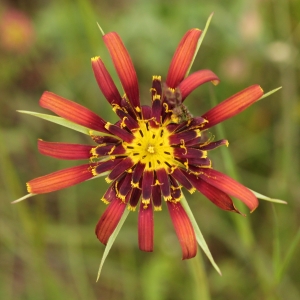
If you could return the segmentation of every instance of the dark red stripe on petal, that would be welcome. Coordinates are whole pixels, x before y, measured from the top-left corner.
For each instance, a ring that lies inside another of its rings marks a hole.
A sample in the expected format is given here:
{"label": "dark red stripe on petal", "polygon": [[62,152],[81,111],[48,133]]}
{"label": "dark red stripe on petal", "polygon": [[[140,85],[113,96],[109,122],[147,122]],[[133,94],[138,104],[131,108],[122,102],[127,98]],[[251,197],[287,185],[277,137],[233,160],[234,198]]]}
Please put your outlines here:
{"label": "dark red stripe on petal", "polygon": [[40,153],[44,155],[49,156],[60,159],[72,160],[83,159],[87,159],[91,157],[91,151],[93,147],[93,146],[88,145],[74,144],[65,143],[53,142],[47,142],[42,140],[38,140],[38,149]]}
{"label": "dark red stripe on petal", "polygon": [[259,203],[257,199],[253,193],[247,188],[238,182],[224,174],[213,169],[203,169],[203,174],[198,176],[209,184],[222,191],[225,193],[237,198],[247,205],[251,212],[256,209]]}
{"label": "dark red stripe on petal", "polygon": [[115,104],[120,105],[121,101],[121,97],[119,92],[112,78],[106,68],[100,57],[95,57],[91,59],[93,71],[97,82],[99,87],[103,94],[110,104]]}
{"label": "dark red stripe on petal", "polygon": [[103,36],[104,41],[108,49],[121,82],[125,92],[130,102],[134,108],[140,107],[139,92],[137,76],[131,59],[129,54],[124,45],[119,35],[115,32],[111,32]]}
{"label": "dark red stripe on petal", "polygon": [[186,213],[180,203],[180,202],[175,203],[173,202],[167,201],[168,208],[174,228],[182,249],[182,259],[188,259],[196,256],[197,252],[197,244],[195,235],[193,227]]}
{"label": "dark red stripe on petal", "polygon": [[145,202],[150,202],[151,195],[153,182],[154,176],[154,171],[152,170],[145,170],[143,174],[142,189],[142,200]]}
{"label": "dark red stripe on petal", "polygon": [[156,171],[156,175],[159,182],[162,194],[164,196],[165,200],[169,200],[171,199],[171,195],[170,186],[169,177],[165,169],[163,168],[161,169],[157,169]]}
{"label": "dark red stripe on petal", "polygon": [[75,123],[86,127],[91,129],[107,133],[107,131],[104,127],[105,123],[106,123],[102,118],[83,106],[79,104],[59,96],[53,93],[45,91],[39,101],[41,107],[48,109],[52,111],[58,115],[70,121]]}
{"label": "dark red stripe on petal", "polygon": [[189,94],[199,86],[205,83],[211,81],[214,85],[218,84],[220,80],[219,79],[215,73],[214,73],[210,70],[200,70],[190,75],[181,82],[178,87],[181,92],[182,97],[182,101],[184,101]]}
{"label": "dark red stripe on petal", "polygon": [[197,29],[191,29],[184,35],[179,44],[172,59],[168,72],[167,76],[166,83],[170,88],[176,88],[179,84],[184,78],[192,62],[194,56],[198,41],[201,35],[201,30]]}
{"label": "dark red stripe on petal", "polygon": [[109,130],[110,133],[118,137],[124,141],[128,143],[132,142],[134,138],[134,136],[132,134],[125,130],[119,127],[108,122],[107,122],[105,126],[106,129]]}
{"label": "dark red stripe on petal", "polygon": [[247,108],[259,99],[263,94],[262,88],[258,85],[252,85],[227,99],[222,102],[207,112],[202,117],[209,121],[204,125],[203,129],[207,129],[227,119],[232,117],[241,112]]}
{"label": "dark red stripe on petal", "polygon": [[143,251],[150,252],[154,251],[153,250],[154,230],[154,225],[153,210],[151,201],[148,205],[146,205],[141,202],[140,207],[138,219],[138,237],[139,249]]}
{"label": "dark red stripe on petal", "polygon": [[95,232],[97,237],[100,241],[102,243],[105,245],[107,244],[109,238],[114,231],[118,224],[123,214],[126,207],[126,204],[118,198],[114,198],[111,202],[101,217],[96,226]]}
{"label": "dark red stripe on petal", "polygon": [[120,163],[115,167],[114,168],[111,172],[106,179],[109,182],[114,180],[117,178],[126,171],[131,168],[134,164],[134,163],[130,157],[126,157],[125,159],[122,159]]}
{"label": "dark red stripe on petal", "polygon": [[54,172],[47,175],[36,178],[32,180],[27,183],[27,188],[29,193],[38,194],[47,193],[63,189],[77,184],[87,180],[93,177],[92,168],[95,164],[85,164],[78,166],[69,168]]}

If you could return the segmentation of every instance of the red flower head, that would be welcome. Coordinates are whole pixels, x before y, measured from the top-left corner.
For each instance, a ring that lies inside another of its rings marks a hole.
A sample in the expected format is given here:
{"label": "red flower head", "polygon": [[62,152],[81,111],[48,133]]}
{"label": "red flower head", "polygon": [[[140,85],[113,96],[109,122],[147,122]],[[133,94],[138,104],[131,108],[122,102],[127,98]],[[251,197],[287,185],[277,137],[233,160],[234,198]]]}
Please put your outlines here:
{"label": "red flower head", "polygon": [[238,212],[229,196],[237,197],[253,211],[258,206],[258,200],[250,190],[227,176],[213,169],[211,161],[208,156],[209,151],[219,146],[228,144],[226,140],[213,141],[212,139],[204,139],[202,133],[211,127],[241,112],[260,98],[264,93],[258,84],[251,86],[227,99],[201,116],[193,117],[183,103],[191,92],[203,83],[210,82],[217,84],[220,80],[211,70],[201,70],[187,76],[195,55],[201,33],[200,29],[191,29],[182,38],[173,57],[166,79],[162,80],[160,76],[153,76],[151,90],[151,105],[141,105],[137,76],[131,59],[119,35],[113,32],[104,35],[103,39],[108,49],[125,93],[122,97],[100,57],[92,58],[92,66],[99,88],[120,120],[113,125],[81,105],[46,91],[40,99],[40,105],[52,111],[64,119],[90,129],[91,138],[97,145],[84,145],[38,141],[38,148],[42,154],[61,159],[88,159],[88,163],[59,171],[32,180],[27,183],[29,193],[36,194],[47,193],[74,185],[107,172],[106,181],[109,186],[102,199],[108,206],[96,227],[96,234],[101,243],[106,244],[119,222],[126,208],[133,211],[138,207],[139,212],[138,223],[138,238],[140,250],[153,251],[153,212],[161,210],[162,202],[166,203],[182,249],[184,259],[195,257],[197,250],[197,244],[193,226],[181,203],[183,187],[192,194],[197,190],[223,210]]}

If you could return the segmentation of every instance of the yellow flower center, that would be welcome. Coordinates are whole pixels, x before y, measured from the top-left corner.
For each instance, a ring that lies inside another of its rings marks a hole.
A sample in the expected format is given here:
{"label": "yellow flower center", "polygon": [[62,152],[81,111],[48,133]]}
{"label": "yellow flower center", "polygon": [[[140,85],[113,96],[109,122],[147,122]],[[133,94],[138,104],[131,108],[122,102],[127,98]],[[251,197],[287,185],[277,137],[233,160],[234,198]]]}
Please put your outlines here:
{"label": "yellow flower center", "polygon": [[169,142],[169,138],[171,134],[167,128],[163,125],[156,128],[151,126],[149,121],[145,120],[139,120],[139,128],[133,132],[135,139],[130,143],[123,142],[123,146],[125,147],[126,151],[126,155],[131,157],[135,164],[140,162],[146,165],[145,170],[155,170],[163,168],[167,169],[167,168],[178,164],[176,162],[173,155],[173,149]]}

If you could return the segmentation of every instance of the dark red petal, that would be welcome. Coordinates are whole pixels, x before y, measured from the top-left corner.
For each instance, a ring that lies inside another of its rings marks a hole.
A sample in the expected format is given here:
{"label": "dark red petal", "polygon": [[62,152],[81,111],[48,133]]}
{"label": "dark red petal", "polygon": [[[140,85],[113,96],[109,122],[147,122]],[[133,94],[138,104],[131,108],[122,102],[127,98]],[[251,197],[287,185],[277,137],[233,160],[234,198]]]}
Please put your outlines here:
{"label": "dark red petal", "polygon": [[187,130],[179,133],[173,134],[169,137],[169,141],[171,145],[179,145],[183,143],[183,142],[185,143],[195,138],[200,136],[200,134],[201,134],[199,129],[196,129],[192,130]]}
{"label": "dark red petal", "polygon": [[152,190],[152,201],[154,206],[154,210],[156,211],[160,211],[161,209],[161,201],[162,203],[161,194],[161,190],[159,185],[153,185]]}
{"label": "dark red petal", "polygon": [[151,195],[153,182],[154,177],[154,173],[153,170],[145,170],[143,174],[142,189],[142,201],[145,202],[150,202]]}
{"label": "dark red petal", "polygon": [[104,41],[109,51],[115,67],[125,92],[130,102],[134,108],[140,108],[139,92],[137,76],[131,59],[129,54],[124,45],[119,35],[115,32],[111,32],[103,36]]}
{"label": "dark red petal", "polygon": [[247,188],[238,182],[224,174],[213,169],[202,169],[203,174],[199,175],[199,177],[211,185],[227,194],[237,198],[247,205],[251,212],[255,210],[259,204],[257,199],[253,193]]}
{"label": "dark red petal", "polygon": [[125,157],[127,158],[122,159],[120,163],[116,166],[114,168],[111,172],[106,179],[108,183],[109,182],[112,181],[116,179],[123,173],[129,169],[134,165],[134,163],[130,157]]}
{"label": "dark red petal", "polygon": [[108,122],[107,122],[105,126],[106,129],[109,130],[110,133],[118,137],[124,141],[128,143],[132,142],[134,138],[134,136],[132,134],[125,130],[119,127]]}
{"label": "dark red petal", "polygon": [[208,143],[208,144],[201,145],[200,143],[199,147],[202,149],[200,150],[212,150],[220,146],[224,145],[228,146],[229,144],[229,142],[227,140],[223,139],[218,141]]}
{"label": "dark red petal", "polygon": [[139,187],[139,185],[138,185],[141,178],[143,174],[145,168],[145,164],[143,164],[140,162],[138,162],[134,169],[132,179],[132,185],[136,187]]}
{"label": "dark red petal", "polygon": [[92,65],[92,66],[96,80],[101,91],[110,104],[115,104],[120,105],[121,101],[121,97],[119,92],[112,78],[106,68],[100,57],[95,57],[91,59]]}
{"label": "dark red petal", "polygon": [[131,185],[132,173],[127,173],[121,185],[119,186],[118,187],[118,197],[123,200],[125,200],[125,198],[132,188]]}
{"label": "dark red petal", "polygon": [[96,164],[86,164],[78,166],[69,168],[54,172],[47,175],[36,178],[32,180],[27,183],[27,189],[29,193],[38,194],[47,193],[63,189],[77,184],[87,180],[93,177],[92,170],[92,166]]}
{"label": "dark red petal", "polygon": [[202,129],[206,129],[211,127],[227,119],[232,117],[241,112],[247,108],[259,99],[263,94],[262,88],[258,85],[252,85],[227,99],[222,102],[210,110],[202,116],[204,118],[209,121],[207,122]]}
{"label": "dark red petal", "polygon": [[100,145],[96,147],[94,147],[93,154],[96,154],[94,155],[99,156],[116,155],[124,154],[126,151],[122,144],[115,145],[113,144],[105,145],[104,143],[104,146]]}
{"label": "dark red petal", "polygon": [[219,79],[216,74],[209,70],[205,69],[206,70],[200,70],[190,75],[181,82],[178,87],[181,93],[182,99],[183,102],[189,94],[199,86],[207,82],[211,81],[214,85],[218,84],[220,80]]}
{"label": "dark red petal", "polygon": [[180,202],[175,203],[173,202],[167,201],[168,208],[175,230],[177,236],[179,240],[182,250],[182,259],[188,259],[196,256],[197,250],[197,244],[195,235],[193,227],[186,213],[180,203]]}
{"label": "dark red petal", "polygon": [[153,250],[154,228],[154,222],[152,205],[151,201],[149,204],[145,205],[145,204],[141,202],[140,207],[138,219],[138,237],[139,249],[143,251],[150,252],[154,251]]}
{"label": "dark red petal", "polygon": [[239,213],[239,212],[235,207],[232,200],[231,199],[227,194],[216,188],[200,178],[197,178],[195,175],[189,174],[189,179],[197,190],[200,192],[205,196],[213,203],[220,208],[227,211],[231,211]]}
{"label": "dark red petal", "polygon": [[199,39],[202,32],[198,29],[191,29],[184,35],[179,44],[172,59],[168,72],[166,82],[167,86],[171,88],[176,88],[183,79],[184,79],[193,59],[197,45]]}
{"label": "dark red petal", "polygon": [[107,244],[109,238],[114,231],[118,224],[123,214],[126,207],[126,203],[117,198],[116,198],[111,201],[111,202],[101,217],[96,226],[95,232],[97,236],[101,243],[105,245]]}
{"label": "dark red petal", "polygon": [[111,202],[113,199],[117,198],[115,184],[114,182],[113,184],[111,184],[101,199],[101,200],[107,204]]}
{"label": "dark red petal", "polygon": [[162,194],[166,201],[171,199],[171,193],[170,186],[169,177],[165,169],[163,167],[162,169],[158,169],[155,171],[156,173],[157,178],[159,182]]}
{"label": "dark red petal", "polygon": [[140,188],[133,188],[130,195],[129,204],[129,209],[134,210],[135,210],[140,198],[142,191]]}
{"label": "dark red petal", "polygon": [[104,127],[106,122],[102,118],[83,106],[50,92],[46,91],[43,94],[39,102],[41,107],[51,110],[59,116],[77,124],[84,126],[88,128],[102,132],[108,132]]}
{"label": "dark red petal", "polygon": [[42,140],[38,140],[38,150],[39,150],[41,154],[48,156],[54,157],[60,159],[72,160],[83,159],[87,159],[91,157],[91,151],[93,147],[93,146],[88,145],[74,144],[65,143],[53,142],[47,142]]}
{"label": "dark red petal", "polygon": [[180,169],[176,168],[170,176],[172,176],[174,178],[184,187],[191,193],[195,192],[195,189],[191,183],[188,179],[186,174],[188,173],[183,173]]}
{"label": "dark red petal", "polygon": [[184,148],[180,147],[175,147],[173,151],[174,156],[180,158],[197,158],[199,159],[205,157],[204,153],[205,152],[198,149],[187,147]]}
{"label": "dark red petal", "polygon": [[100,174],[104,172],[112,170],[115,166],[119,164],[123,159],[122,158],[120,159],[110,160],[102,162],[101,162],[95,167],[93,171],[95,174],[96,175]]}

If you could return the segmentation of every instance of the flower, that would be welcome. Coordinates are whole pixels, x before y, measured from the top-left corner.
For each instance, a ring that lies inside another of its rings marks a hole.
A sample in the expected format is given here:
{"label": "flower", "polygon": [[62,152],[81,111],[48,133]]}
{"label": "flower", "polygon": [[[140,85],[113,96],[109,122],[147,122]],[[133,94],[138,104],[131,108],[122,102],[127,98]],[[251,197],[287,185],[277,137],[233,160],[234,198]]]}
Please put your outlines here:
{"label": "flower", "polygon": [[211,161],[208,157],[208,152],[222,145],[228,145],[227,140],[215,141],[211,138],[205,139],[201,133],[246,109],[264,94],[259,85],[250,86],[222,102],[201,116],[194,118],[183,103],[191,92],[203,83],[210,82],[217,84],[220,80],[211,70],[200,70],[187,76],[196,52],[199,39],[202,33],[199,29],[191,29],[184,36],[180,42],[172,59],[165,81],[159,76],[153,76],[150,92],[152,100],[150,106],[140,104],[138,80],[132,61],[118,33],[111,32],[102,36],[108,49],[125,93],[123,97],[119,92],[104,64],[100,57],[92,57],[92,66],[99,88],[120,120],[114,124],[108,122],[87,108],[50,92],[45,92],[40,99],[40,105],[67,120],[90,129],[90,136],[97,145],[87,145],[38,141],[38,149],[42,154],[61,159],[75,160],[80,159],[89,159],[88,163],[55,172],[32,180],[27,183],[28,192],[32,194],[47,193],[65,188],[107,173],[106,181],[109,186],[102,199],[108,206],[96,227],[96,235],[103,244],[107,244],[108,240],[116,228],[126,208],[133,211],[139,206],[138,225],[138,238],[139,248],[144,251],[153,251],[154,211],[161,210],[163,199],[166,204],[182,249],[182,258],[186,259],[194,257],[197,251],[197,244],[193,226],[181,202],[183,187],[192,194],[197,190],[204,195],[213,203],[224,210],[238,212],[229,196],[236,197],[246,204],[252,212],[258,205],[258,200],[250,190],[226,175],[213,169]]}

